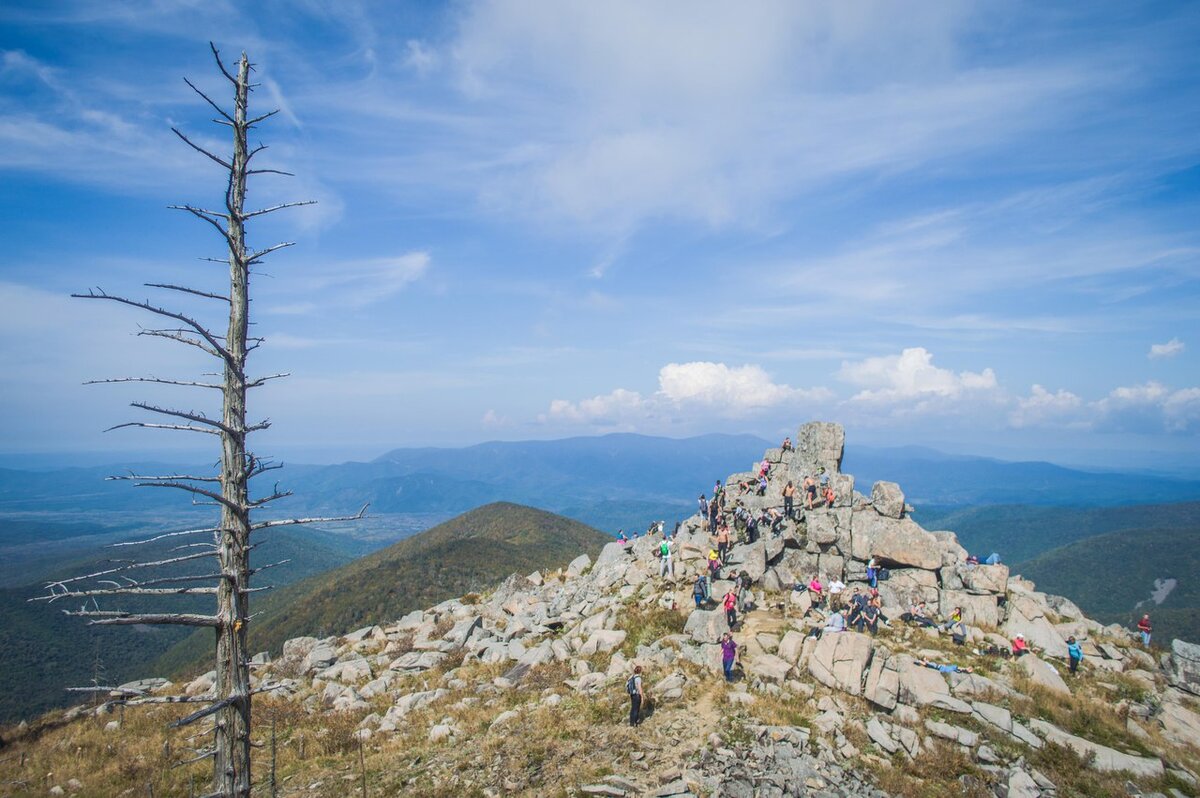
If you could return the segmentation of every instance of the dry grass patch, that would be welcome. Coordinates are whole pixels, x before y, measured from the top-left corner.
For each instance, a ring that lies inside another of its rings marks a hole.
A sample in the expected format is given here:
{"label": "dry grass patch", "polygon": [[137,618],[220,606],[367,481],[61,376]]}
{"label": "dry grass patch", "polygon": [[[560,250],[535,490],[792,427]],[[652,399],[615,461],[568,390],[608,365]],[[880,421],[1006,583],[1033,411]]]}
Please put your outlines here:
{"label": "dry grass patch", "polygon": [[899,754],[892,758],[890,765],[873,765],[871,769],[876,787],[898,798],[944,798],[948,796],[963,796],[967,798],[991,798],[992,794],[975,763],[958,746],[939,740],[931,740],[925,744],[919,755],[911,760]]}

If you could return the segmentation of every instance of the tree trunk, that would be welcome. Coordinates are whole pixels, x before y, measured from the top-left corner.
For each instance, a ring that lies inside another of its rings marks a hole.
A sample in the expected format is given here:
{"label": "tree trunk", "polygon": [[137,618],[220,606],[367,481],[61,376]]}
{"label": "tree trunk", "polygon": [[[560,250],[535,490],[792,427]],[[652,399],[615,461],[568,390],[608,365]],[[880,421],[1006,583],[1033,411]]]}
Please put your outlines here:
{"label": "tree trunk", "polygon": [[246,371],[249,269],[244,234],[244,207],[247,170],[247,106],[249,87],[249,61],[243,52],[237,73],[233,155],[226,197],[230,277],[230,315],[225,347],[228,354],[224,368],[222,452],[222,516],[219,557],[222,576],[218,586],[216,673],[217,697],[233,700],[216,714],[214,777],[213,792],[231,798],[249,796],[251,783],[250,742],[251,700],[248,657],[246,649],[248,610],[250,526],[246,442]]}

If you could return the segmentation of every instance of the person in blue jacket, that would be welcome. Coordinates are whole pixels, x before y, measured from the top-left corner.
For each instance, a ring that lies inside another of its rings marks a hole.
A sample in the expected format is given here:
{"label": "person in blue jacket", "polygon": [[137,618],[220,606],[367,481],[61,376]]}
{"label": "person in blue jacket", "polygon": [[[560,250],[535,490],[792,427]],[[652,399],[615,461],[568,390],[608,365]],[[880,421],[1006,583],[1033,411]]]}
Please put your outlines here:
{"label": "person in blue jacket", "polygon": [[1067,641],[1068,646],[1069,668],[1071,674],[1077,674],[1078,667],[1082,660],[1084,655],[1081,647],[1074,636],[1070,636]]}

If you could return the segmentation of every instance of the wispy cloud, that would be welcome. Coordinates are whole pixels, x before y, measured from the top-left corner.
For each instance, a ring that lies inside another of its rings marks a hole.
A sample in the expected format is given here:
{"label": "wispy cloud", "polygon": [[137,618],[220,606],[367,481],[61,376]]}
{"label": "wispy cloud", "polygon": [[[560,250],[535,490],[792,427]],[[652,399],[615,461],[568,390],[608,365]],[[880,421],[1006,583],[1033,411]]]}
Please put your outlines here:
{"label": "wispy cloud", "polygon": [[1186,348],[1184,343],[1179,338],[1173,338],[1167,342],[1160,344],[1152,344],[1148,353],[1147,357],[1151,359],[1158,359],[1171,358],[1183,352]]}

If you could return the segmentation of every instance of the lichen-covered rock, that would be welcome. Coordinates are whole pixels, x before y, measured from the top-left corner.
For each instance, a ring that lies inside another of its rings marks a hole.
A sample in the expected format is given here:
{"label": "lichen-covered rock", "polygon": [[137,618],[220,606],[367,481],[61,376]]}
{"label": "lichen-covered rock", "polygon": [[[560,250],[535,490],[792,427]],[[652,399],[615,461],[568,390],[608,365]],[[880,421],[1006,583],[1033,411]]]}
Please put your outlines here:
{"label": "lichen-covered rock", "polygon": [[693,640],[699,643],[717,643],[725,632],[729,631],[728,621],[723,611],[719,610],[695,610],[691,612],[685,624],[684,633],[691,636]]}
{"label": "lichen-covered rock", "polygon": [[824,635],[815,645],[807,664],[809,671],[816,680],[829,687],[854,695],[861,695],[863,677],[871,658],[874,641],[868,636],[854,632]]}
{"label": "lichen-covered rock", "polygon": [[915,567],[933,571],[941,567],[942,561],[941,549],[938,539],[908,518],[896,519],[882,516],[873,510],[854,510],[851,521],[853,557],[864,561],[874,556],[894,565]]}
{"label": "lichen-covered rock", "polygon": [[979,565],[965,566],[959,571],[964,586],[967,590],[986,593],[1002,594],[1006,592],[1009,572],[1008,566],[1001,564],[993,565]]}
{"label": "lichen-covered rock", "polygon": [[1167,677],[1172,686],[1195,695],[1200,695],[1200,645],[1187,642],[1176,638],[1171,645],[1171,650],[1166,662],[1166,669]]}
{"label": "lichen-covered rock", "polygon": [[905,496],[897,483],[884,481],[878,481],[872,486],[871,499],[872,505],[879,514],[890,518],[899,519],[903,517],[905,506]]}

